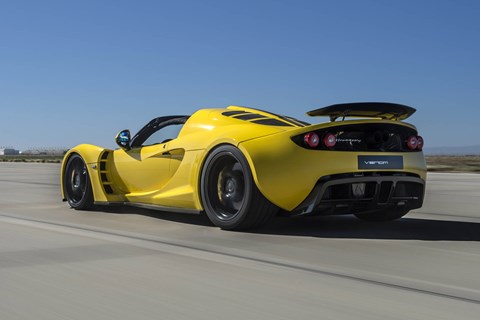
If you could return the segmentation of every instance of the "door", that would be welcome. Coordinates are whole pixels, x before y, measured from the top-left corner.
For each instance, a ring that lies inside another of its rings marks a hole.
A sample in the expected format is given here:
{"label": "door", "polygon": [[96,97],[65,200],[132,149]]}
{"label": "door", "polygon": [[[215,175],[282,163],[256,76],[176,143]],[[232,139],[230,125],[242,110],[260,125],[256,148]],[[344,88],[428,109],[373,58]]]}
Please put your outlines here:
{"label": "door", "polygon": [[115,166],[116,175],[121,181],[126,188],[125,192],[130,193],[145,193],[160,190],[168,181],[171,178],[169,169],[171,157],[168,151],[165,143],[160,145],[156,145],[134,148],[128,151],[121,149],[114,151],[113,158]]}
{"label": "door", "polygon": [[117,185],[124,185],[126,190],[122,190],[128,194],[141,196],[145,194],[161,190],[168,182],[175,172],[170,169],[172,158],[176,155],[175,150],[170,150],[169,146],[169,142],[177,137],[188,117],[183,116],[181,117],[164,117],[154,119],[142,129],[139,132],[131,141],[131,149],[119,149],[114,151],[113,158],[116,178],[120,180]]}

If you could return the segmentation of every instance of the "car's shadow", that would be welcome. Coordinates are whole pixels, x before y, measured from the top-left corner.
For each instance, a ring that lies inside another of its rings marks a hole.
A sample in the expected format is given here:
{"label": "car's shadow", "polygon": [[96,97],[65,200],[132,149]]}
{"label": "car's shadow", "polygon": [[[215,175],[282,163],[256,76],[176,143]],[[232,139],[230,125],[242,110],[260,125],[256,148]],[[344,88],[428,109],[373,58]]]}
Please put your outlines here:
{"label": "car's shadow", "polygon": [[256,233],[295,236],[348,239],[374,239],[397,240],[417,240],[440,241],[480,241],[480,223],[422,219],[405,217],[397,221],[385,222],[367,222],[359,220],[353,216],[318,216],[316,217],[290,218],[277,218],[270,224],[262,229],[256,230]]}
{"label": "car's shadow", "polygon": [[[312,217],[298,217],[294,218],[276,217],[265,227],[258,229],[247,231],[247,233],[290,236],[346,239],[371,239],[404,240],[451,241],[480,241],[480,218],[478,223],[472,222],[451,221],[422,219],[405,217],[397,221],[372,223],[359,220],[353,216],[316,216]],[[97,210],[115,214],[136,214],[184,224],[214,227],[205,214],[198,215],[180,214],[130,207],[102,207]]]}
{"label": "car's shadow", "polygon": [[138,207],[118,205],[119,206],[113,205],[109,206],[96,206],[94,210],[112,214],[133,214],[140,215],[157,219],[181,223],[192,225],[215,227],[208,218],[205,214],[193,214],[177,213],[155,210],[142,208]]}

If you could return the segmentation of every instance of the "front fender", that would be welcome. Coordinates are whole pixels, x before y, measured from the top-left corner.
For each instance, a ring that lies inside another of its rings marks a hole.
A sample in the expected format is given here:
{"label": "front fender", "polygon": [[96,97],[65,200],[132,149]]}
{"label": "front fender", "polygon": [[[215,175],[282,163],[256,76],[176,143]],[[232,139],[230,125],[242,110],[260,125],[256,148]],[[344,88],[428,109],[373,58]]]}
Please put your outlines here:
{"label": "front fender", "polygon": [[64,183],[63,178],[66,166],[67,163],[72,154],[76,154],[80,155],[86,163],[86,167],[88,171],[92,187],[94,197],[94,201],[106,201],[106,197],[102,187],[98,171],[98,165],[99,159],[102,153],[106,149],[94,145],[84,144],[80,144],[73,148],[68,151],[65,155],[62,162],[60,176],[60,181],[62,198],[65,202],[66,199],[64,189]]}

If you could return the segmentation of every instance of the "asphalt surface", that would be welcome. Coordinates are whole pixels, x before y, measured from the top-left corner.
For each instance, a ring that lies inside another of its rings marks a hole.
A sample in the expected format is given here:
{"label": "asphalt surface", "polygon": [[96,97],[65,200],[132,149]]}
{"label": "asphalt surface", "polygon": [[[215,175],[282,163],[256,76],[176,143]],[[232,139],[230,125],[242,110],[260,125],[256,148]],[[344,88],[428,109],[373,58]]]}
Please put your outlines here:
{"label": "asphalt surface", "polygon": [[222,231],[212,226],[204,216],[184,215],[122,207],[77,213],[60,200],[59,183],[59,164],[0,163],[0,319],[332,319],[480,319],[480,175],[458,174],[429,174],[426,205],[398,221],[387,223],[366,223],[351,217],[276,218],[268,227],[251,233]]}

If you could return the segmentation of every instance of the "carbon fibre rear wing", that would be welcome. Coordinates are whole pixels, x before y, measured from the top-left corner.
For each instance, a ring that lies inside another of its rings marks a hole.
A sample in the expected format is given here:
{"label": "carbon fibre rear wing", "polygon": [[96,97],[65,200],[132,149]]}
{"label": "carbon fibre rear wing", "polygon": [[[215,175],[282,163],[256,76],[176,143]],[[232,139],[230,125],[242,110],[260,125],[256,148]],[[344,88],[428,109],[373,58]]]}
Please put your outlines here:
{"label": "carbon fibre rear wing", "polygon": [[376,118],[400,121],[406,119],[415,113],[416,109],[408,106],[399,104],[382,102],[359,102],[353,103],[337,104],[317,109],[307,112],[307,116],[328,116],[332,122],[339,118],[345,119],[347,117],[357,117]]}

